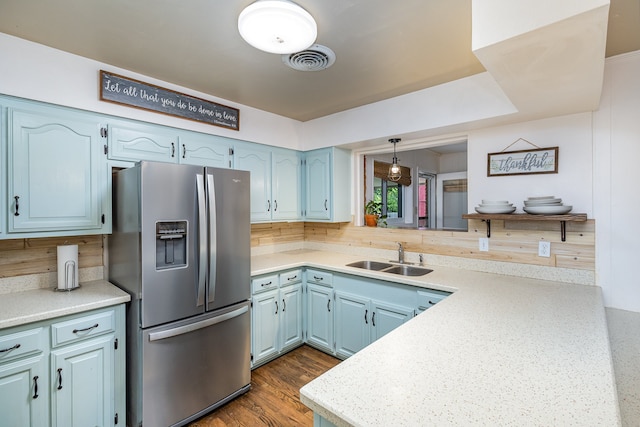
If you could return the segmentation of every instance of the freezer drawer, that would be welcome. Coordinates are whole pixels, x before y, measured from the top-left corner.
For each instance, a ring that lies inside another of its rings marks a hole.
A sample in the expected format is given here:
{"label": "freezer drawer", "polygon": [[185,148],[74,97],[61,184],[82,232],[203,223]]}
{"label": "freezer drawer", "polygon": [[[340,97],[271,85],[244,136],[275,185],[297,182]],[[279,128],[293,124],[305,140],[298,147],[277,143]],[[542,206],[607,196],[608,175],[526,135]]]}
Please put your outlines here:
{"label": "freezer drawer", "polygon": [[234,397],[247,391],[250,386],[250,318],[249,301],[223,309],[160,327],[147,329],[142,332],[142,420],[142,426],[165,426],[182,425],[221,405]]}

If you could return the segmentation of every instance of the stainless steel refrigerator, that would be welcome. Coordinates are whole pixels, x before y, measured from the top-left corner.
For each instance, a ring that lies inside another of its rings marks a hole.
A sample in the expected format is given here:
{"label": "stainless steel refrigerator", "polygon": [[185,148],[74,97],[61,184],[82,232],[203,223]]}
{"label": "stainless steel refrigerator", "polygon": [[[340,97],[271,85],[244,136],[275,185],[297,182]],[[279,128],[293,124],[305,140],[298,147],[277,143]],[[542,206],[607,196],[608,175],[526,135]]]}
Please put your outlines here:
{"label": "stainless steel refrigerator", "polygon": [[113,178],[113,234],[108,238],[109,280],[131,294],[132,300],[127,309],[127,426],[163,426],[184,425],[250,389],[250,265],[249,172],[142,161],[131,168],[118,171]]}

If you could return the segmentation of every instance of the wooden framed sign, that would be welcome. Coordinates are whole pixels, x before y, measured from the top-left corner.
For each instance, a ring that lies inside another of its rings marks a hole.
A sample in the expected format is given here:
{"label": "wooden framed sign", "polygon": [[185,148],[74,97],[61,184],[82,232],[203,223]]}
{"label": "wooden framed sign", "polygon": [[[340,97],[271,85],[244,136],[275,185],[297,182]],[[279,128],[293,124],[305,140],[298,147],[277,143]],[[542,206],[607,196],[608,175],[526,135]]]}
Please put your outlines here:
{"label": "wooden framed sign", "polygon": [[100,100],[120,104],[214,125],[234,130],[239,130],[239,110],[234,108],[181,93],[101,70],[100,75]]}
{"label": "wooden framed sign", "polygon": [[548,148],[543,148],[506,152],[488,153],[488,163],[487,176],[517,175],[558,173],[558,147],[552,147]]}

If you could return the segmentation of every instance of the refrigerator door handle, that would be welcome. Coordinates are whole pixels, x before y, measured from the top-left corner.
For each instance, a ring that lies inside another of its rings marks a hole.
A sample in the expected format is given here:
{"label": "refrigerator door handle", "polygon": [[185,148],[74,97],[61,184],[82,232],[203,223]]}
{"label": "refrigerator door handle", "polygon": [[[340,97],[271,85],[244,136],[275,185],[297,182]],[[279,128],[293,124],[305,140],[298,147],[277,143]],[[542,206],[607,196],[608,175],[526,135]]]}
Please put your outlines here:
{"label": "refrigerator door handle", "polygon": [[197,174],[196,177],[197,199],[198,205],[198,249],[199,253],[198,276],[197,301],[197,306],[202,306],[204,303],[206,280],[206,270],[207,246],[207,236],[206,231],[207,227],[206,204],[204,182],[203,174]]}
{"label": "refrigerator door handle", "polygon": [[212,303],[215,299],[216,278],[217,244],[217,234],[216,199],[214,183],[214,179],[212,174],[207,174],[207,187],[208,197],[209,219],[209,248],[210,252],[209,259],[209,286],[208,301]]}
{"label": "refrigerator door handle", "polygon": [[238,317],[248,312],[249,308],[246,304],[245,306],[227,313],[205,320],[198,322],[162,331],[151,333],[149,335],[149,341],[156,341],[174,337],[198,330]]}

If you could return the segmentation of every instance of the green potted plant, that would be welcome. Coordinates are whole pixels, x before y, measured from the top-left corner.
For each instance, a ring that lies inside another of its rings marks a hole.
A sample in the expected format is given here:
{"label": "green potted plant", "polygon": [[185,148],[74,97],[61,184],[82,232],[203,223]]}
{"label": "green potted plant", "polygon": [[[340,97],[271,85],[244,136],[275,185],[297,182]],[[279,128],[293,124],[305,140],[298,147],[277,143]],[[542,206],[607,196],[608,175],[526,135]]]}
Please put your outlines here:
{"label": "green potted plant", "polygon": [[377,227],[379,218],[381,214],[382,210],[382,203],[375,200],[371,200],[365,204],[365,212],[364,217],[365,221],[365,225],[373,227]]}

